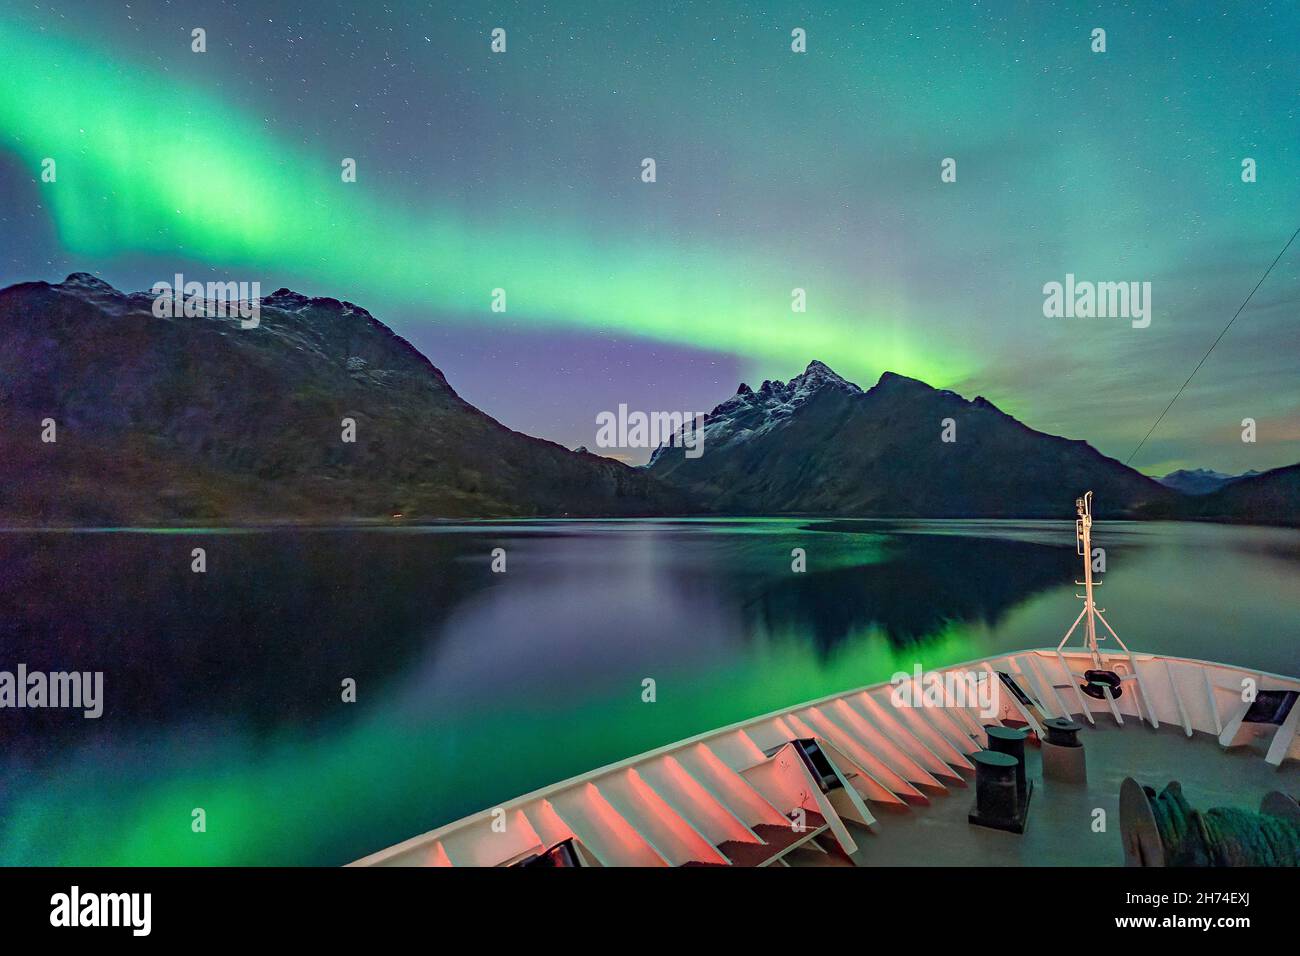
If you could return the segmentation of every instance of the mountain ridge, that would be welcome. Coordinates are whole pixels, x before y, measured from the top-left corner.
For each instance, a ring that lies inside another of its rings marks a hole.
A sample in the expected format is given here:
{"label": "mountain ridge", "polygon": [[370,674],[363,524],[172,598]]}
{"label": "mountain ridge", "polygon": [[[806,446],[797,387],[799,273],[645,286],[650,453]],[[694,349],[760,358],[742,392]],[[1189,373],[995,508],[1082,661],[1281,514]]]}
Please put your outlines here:
{"label": "mountain ridge", "polygon": [[[280,289],[261,299],[259,327],[242,330],[237,316],[154,316],[152,293],[123,293],[87,273],[73,273],[64,283],[22,283],[0,290],[0,440],[9,453],[0,458],[0,516],[21,523],[161,523],[210,520],[241,522],[406,517],[610,516],[690,512],[690,503],[642,472],[608,459],[575,454],[554,443],[515,432],[462,399],[430,359],[359,305]],[[41,441],[41,421],[55,421],[55,442]],[[355,442],[344,441],[344,419],[354,422]]]}
{"label": "mountain ridge", "polygon": [[[658,449],[646,468],[703,499],[706,509],[749,513],[850,514],[896,517],[1055,517],[1072,514],[1073,499],[1087,488],[1072,485],[1095,485],[1102,514],[1160,513],[1172,509],[1175,493],[1080,441],[1036,431],[979,395],[973,400],[889,370],[867,391],[835,374],[824,362],[815,361],[788,385],[766,382],[757,392],[744,385],[705,417],[703,456],[690,461],[676,447]],[[1056,459],[1030,481],[989,481],[999,458],[987,445],[992,438],[1021,455],[1002,460],[1019,468],[1044,457]],[[938,487],[947,473],[947,492],[929,493]],[[799,401],[787,399],[794,382]]]}
{"label": "mountain ridge", "polygon": [[1263,473],[1252,469],[1238,475],[1233,475],[1203,468],[1179,469],[1156,479],[1162,484],[1189,495],[1199,495],[1211,493],[1229,484],[1243,479],[1255,477]]}
{"label": "mountain ridge", "polygon": [[[741,386],[705,417],[704,454],[690,460],[680,447],[662,446],[639,468],[514,431],[464,400],[429,358],[360,305],[282,288],[260,299],[261,325],[243,330],[237,315],[154,316],[154,293],[124,293],[89,273],[75,272],[61,283],[23,282],[0,291],[0,519],[10,524],[149,524],[212,521],[243,523],[408,518],[790,514],[853,517],[1069,517],[1075,496],[1091,488],[1101,517],[1178,518],[1296,524],[1300,506],[1300,464],[1231,479],[1210,493],[1189,496],[1128,468],[1082,441],[1039,432],[980,396],[971,399],[888,370],[866,391],[816,359],[794,378]],[[56,422],[57,441],[41,441],[43,422]],[[342,441],[344,420],[354,423],[356,442]]]}

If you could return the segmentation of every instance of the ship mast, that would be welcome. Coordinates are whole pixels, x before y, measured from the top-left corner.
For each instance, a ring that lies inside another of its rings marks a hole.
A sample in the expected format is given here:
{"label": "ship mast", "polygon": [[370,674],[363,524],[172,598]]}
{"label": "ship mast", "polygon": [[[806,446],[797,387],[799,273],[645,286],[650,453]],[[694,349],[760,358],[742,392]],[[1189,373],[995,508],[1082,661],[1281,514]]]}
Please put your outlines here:
{"label": "ship mast", "polygon": [[1081,622],[1085,623],[1085,647],[1091,654],[1097,668],[1102,667],[1096,623],[1100,621],[1104,628],[1115,640],[1125,653],[1129,653],[1128,649],[1103,616],[1103,610],[1096,606],[1094,595],[1094,586],[1101,586],[1102,582],[1093,579],[1091,537],[1093,492],[1089,491],[1076,500],[1076,532],[1077,552],[1083,557],[1084,579],[1075,583],[1085,588],[1084,593],[1075,595],[1084,602],[1083,608],[1058,646],[1058,653],[1063,649]]}

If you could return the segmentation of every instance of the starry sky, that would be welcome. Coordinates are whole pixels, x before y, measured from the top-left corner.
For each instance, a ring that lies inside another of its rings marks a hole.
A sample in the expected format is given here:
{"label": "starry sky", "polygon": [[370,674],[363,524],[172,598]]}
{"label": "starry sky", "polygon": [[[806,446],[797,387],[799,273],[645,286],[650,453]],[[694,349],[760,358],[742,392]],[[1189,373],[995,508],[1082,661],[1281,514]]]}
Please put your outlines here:
{"label": "starry sky", "polygon": [[[1126,459],[1300,223],[1300,3],[823,3],[356,2],[0,0],[0,284],[91,271],[122,289],[144,289],[180,270],[188,279],[245,280],[358,302],[423,350],[465,398],[515,429],[564,443],[594,445],[597,412],[618,408],[707,411],[745,382],[791,377],[817,358],[866,387],[888,369],[991,401],[1031,425]],[[1199,465],[1234,472],[1300,462],[1300,240],[1296,241],[1132,463],[1150,474]],[[1043,286],[1070,273],[1083,280],[1152,282],[1152,324],[1139,330],[1124,319],[1044,318]],[[1258,443],[1240,441],[1245,417],[1258,421]],[[807,312],[791,312],[791,289],[806,289]],[[791,52],[793,28],[807,30],[807,53]],[[341,181],[342,159],[356,159],[357,182]],[[491,311],[492,289],[506,289],[507,312]],[[193,28],[206,30],[207,52],[191,52]],[[1242,183],[1243,158],[1257,161],[1257,182]],[[56,159],[57,181],[41,182],[43,158]],[[940,163],[956,159],[956,182],[941,182]],[[506,52],[492,53],[490,32],[506,30]],[[641,181],[643,158],[656,160],[656,182]],[[1091,51],[1096,27],[1106,29],[1106,53]]]}

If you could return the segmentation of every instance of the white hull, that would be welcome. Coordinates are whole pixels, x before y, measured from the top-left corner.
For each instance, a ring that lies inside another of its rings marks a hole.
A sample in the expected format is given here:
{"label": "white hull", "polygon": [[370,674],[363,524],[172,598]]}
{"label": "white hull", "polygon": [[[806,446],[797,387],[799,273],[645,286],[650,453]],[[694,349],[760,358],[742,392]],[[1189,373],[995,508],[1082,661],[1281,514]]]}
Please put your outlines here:
{"label": "white hull", "polygon": [[[1300,680],[1239,667],[1161,655],[1104,653],[1103,665],[1124,680],[1119,698],[1094,699],[1078,691],[1083,671],[1096,666],[1087,651],[1029,650],[956,665],[936,672],[1006,672],[1031,699],[1028,707],[1003,688],[997,718],[983,717],[975,706],[897,707],[891,701],[892,684],[884,682],[806,703],[681,741],[525,795],[363,858],[352,865],[500,866],[570,839],[586,863],[607,866],[671,866],[691,863],[771,865],[800,847],[822,850],[812,839],[829,833],[848,856],[859,853],[858,827],[888,828],[891,817],[876,818],[871,805],[923,813],[930,797],[964,784],[973,769],[969,756],[985,747],[985,723],[1027,724],[1037,732],[1042,718],[1069,715],[1084,724],[1103,722],[1126,727],[1173,725],[1191,738],[1195,732],[1215,736],[1223,747],[1255,746],[1269,765],[1300,759],[1300,702],[1280,725],[1245,722],[1244,690],[1300,692]],[[791,741],[814,738],[842,785],[823,793]],[[792,826],[791,814],[807,821],[803,830]]]}

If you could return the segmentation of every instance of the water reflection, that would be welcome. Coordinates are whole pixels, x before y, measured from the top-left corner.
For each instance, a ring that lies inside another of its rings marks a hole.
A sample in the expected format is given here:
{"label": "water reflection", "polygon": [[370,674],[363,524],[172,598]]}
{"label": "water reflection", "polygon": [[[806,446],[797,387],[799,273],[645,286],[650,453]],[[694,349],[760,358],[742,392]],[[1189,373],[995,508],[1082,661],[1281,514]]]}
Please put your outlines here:
{"label": "water reflection", "polygon": [[[48,710],[17,710],[3,713],[8,745],[52,749],[56,738],[102,732],[108,723],[137,729],[211,716],[229,718],[255,729],[305,721],[337,709],[341,676],[350,676],[372,689],[382,685],[422,652],[430,633],[454,606],[486,582],[482,574],[454,573],[462,548],[441,534],[407,536],[303,531],[268,534],[0,534],[0,669],[73,670],[105,671],[105,716],[98,721],[71,721],[66,714]],[[207,571],[192,571],[192,549],[204,548]]]}
{"label": "water reflection", "polygon": [[[931,667],[1007,650],[1055,644],[1078,610],[1072,530],[1067,522],[688,521],[467,523],[426,529],[162,534],[0,534],[0,669],[105,670],[105,715],[95,722],[64,711],[0,710],[0,863],[341,863],[476,809],[658,745],[800,701],[883,679],[918,662]],[[1195,525],[1107,523],[1102,539],[1110,570],[1102,595],[1110,619],[1132,646],[1289,673],[1300,671],[1293,626],[1300,617],[1300,531]],[[204,806],[215,825],[198,841],[188,830],[192,807]],[[358,680],[358,703],[340,703],[340,679]],[[658,680],[658,703],[642,703],[641,680]],[[491,573],[490,553],[506,548],[508,573]],[[807,551],[807,573],[791,573],[791,550]],[[207,549],[207,573],[190,570],[194,547]]]}
{"label": "water reflection", "polygon": [[879,562],[792,575],[766,584],[745,606],[748,613],[767,630],[804,632],[820,653],[826,656],[850,637],[877,629],[898,647],[921,643],[958,625],[997,626],[1011,609],[1045,588],[1071,584],[1079,571],[1079,559],[1071,547],[1019,541],[921,534],[903,534],[890,539]]}

